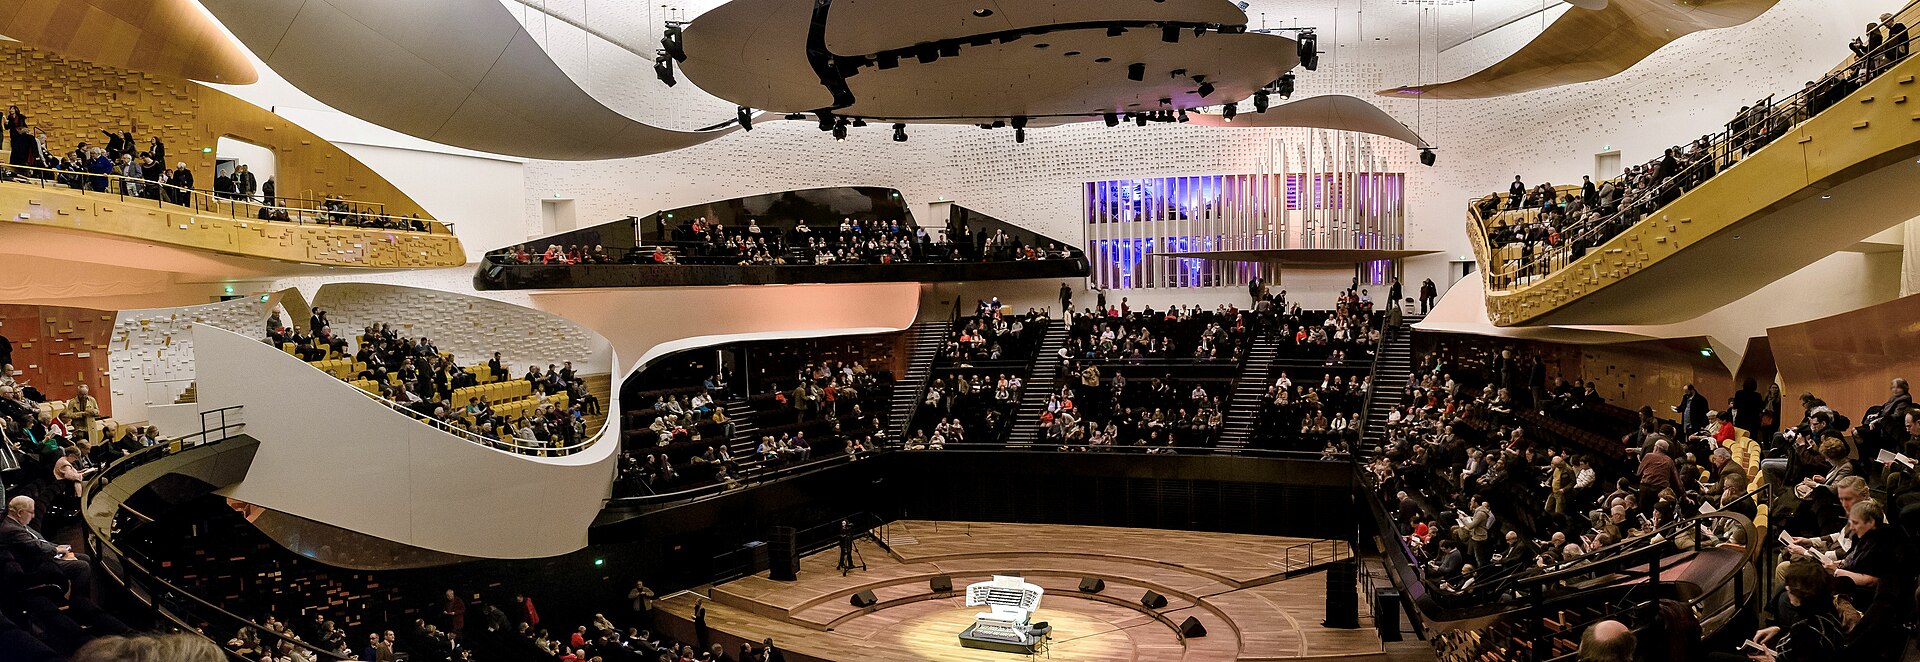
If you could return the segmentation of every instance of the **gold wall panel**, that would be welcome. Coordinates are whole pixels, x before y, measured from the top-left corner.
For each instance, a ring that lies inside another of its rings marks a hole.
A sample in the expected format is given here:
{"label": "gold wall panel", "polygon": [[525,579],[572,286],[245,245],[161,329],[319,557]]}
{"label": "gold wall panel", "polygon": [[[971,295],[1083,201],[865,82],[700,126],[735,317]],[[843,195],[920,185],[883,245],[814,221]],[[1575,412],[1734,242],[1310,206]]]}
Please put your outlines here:
{"label": "gold wall panel", "polygon": [[106,144],[102,130],[131,131],[144,150],[149,138],[158,136],[165,144],[167,166],[184,161],[194,173],[196,188],[212,189],[216,152],[218,138],[226,136],[272,149],[276,155],[277,193],[282,197],[335,195],[366,203],[381,203],[387,215],[431,217],[413,200],[361,162],[316,135],[279,116],[223,92],[181,78],[149,74],[87,62],[14,44],[0,44],[0,71],[5,76],[4,91],[8,104],[17,104],[28,117],[30,125],[46,133],[49,149],[56,154],[70,153],[82,141],[98,146]]}
{"label": "gold wall panel", "polygon": [[109,339],[114,327],[115,313],[88,309],[54,306],[0,304],[0,336],[6,336],[12,344],[12,364],[19,373],[15,379],[40,390],[49,400],[72,398],[79,383],[88,384],[91,394],[98,399],[102,413],[111,416],[108,364]]}
{"label": "gold wall panel", "polygon": [[95,64],[132,69],[158,75],[227,84],[252,84],[259,77],[239,44],[233,41],[191,0],[0,0],[0,33],[21,42]]}
{"label": "gold wall panel", "polygon": [[1808,390],[1858,423],[1866,408],[1886,401],[1891,378],[1920,379],[1920,294],[1847,313],[1797,324],[1769,329],[1767,339],[1783,383],[1783,418],[1798,419],[1797,395]]}

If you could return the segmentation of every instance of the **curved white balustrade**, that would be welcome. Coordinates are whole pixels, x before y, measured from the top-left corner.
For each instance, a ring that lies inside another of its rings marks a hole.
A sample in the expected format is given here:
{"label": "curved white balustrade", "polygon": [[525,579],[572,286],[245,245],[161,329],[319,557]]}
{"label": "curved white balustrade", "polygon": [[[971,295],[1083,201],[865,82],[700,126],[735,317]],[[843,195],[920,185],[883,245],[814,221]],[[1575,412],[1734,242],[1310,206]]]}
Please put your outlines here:
{"label": "curved white balustrade", "polygon": [[[260,341],[210,326],[194,326],[201,408],[245,406],[249,435],[259,440],[259,450],[245,480],[221,491],[223,495],[260,506],[404,544],[452,554],[491,558],[534,558],[563,554],[585,547],[588,528],[611,489],[619,447],[617,417],[613,417],[578,453],[552,457],[529,456],[485,446],[424,424],[367,396],[363,391]],[[607,404],[607,411],[618,411],[617,390]]]}

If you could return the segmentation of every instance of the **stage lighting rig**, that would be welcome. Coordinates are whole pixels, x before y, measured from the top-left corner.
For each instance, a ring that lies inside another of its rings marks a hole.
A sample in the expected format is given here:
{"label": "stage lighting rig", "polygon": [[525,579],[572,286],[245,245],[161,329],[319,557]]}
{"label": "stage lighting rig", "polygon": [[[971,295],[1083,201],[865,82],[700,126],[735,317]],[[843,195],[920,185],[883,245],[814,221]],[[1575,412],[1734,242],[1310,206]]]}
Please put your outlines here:
{"label": "stage lighting rig", "polygon": [[907,124],[901,123],[897,123],[893,125],[893,132],[892,139],[896,142],[906,142],[908,139],[905,129]]}
{"label": "stage lighting rig", "polygon": [[672,62],[672,58],[663,50],[657,54],[654,65],[654,71],[658,80],[671,88],[677,84],[673,71]]}
{"label": "stage lighting rig", "polygon": [[752,113],[751,109],[745,106],[739,106],[737,109],[737,119],[743,130],[748,131],[752,131]]}

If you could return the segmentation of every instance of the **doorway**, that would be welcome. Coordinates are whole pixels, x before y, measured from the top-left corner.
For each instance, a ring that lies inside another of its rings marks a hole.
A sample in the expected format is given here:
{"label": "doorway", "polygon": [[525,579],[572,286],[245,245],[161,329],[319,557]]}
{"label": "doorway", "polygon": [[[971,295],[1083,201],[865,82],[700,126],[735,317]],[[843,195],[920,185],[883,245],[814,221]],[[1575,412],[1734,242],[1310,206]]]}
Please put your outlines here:
{"label": "doorway", "polygon": [[576,229],[576,201],[572,199],[541,199],[541,211],[543,235],[551,235]]}

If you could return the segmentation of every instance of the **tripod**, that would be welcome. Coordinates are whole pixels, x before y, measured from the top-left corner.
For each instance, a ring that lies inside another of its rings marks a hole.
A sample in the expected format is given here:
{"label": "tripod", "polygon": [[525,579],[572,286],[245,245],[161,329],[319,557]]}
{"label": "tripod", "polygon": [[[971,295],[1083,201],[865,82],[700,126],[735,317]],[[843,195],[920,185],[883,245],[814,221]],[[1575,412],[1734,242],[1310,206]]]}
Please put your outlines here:
{"label": "tripod", "polygon": [[857,537],[850,533],[844,533],[841,537],[839,546],[840,552],[836,568],[845,576],[856,567],[864,572],[867,568],[863,556],[854,544]]}

